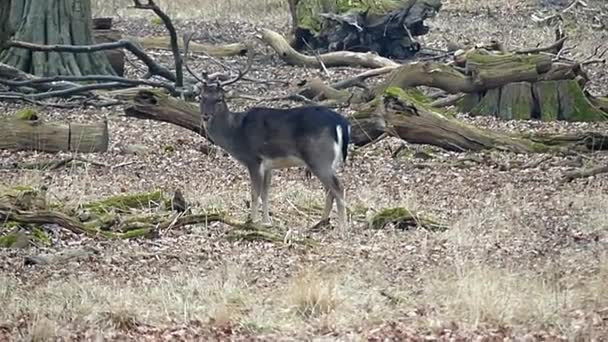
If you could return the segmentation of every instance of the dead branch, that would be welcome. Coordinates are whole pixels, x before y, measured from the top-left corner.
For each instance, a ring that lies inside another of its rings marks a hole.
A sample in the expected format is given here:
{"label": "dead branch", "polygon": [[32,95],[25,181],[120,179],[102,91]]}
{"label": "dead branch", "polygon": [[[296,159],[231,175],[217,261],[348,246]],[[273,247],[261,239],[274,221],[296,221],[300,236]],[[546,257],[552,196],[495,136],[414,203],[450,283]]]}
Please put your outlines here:
{"label": "dead branch", "polygon": [[179,49],[178,40],[176,30],[169,16],[165,13],[155,4],[153,0],[147,0],[147,4],[143,4],[138,0],[133,0],[135,5],[134,7],[138,9],[143,9],[152,10],[163,22],[165,26],[169,32],[171,49],[173,54],[176,72],[175,86],[179,88],[183,86],[183,72],[181,55]]}
{"label": "dead branch", "polygon": [[14,92],[0,93],[0,99],[10,100],[19,99],[24,100],[28,99],[33,100],[39,100],[57,97],[69,97],[78,94],[84,94],[93,95],[89,93],[94,90],[109,90],[130,87],[129,85],[119,82],[107,82],[105,83],[90,84],[54,91],[31,94],[25,94]]}
{"label": "dead branch", "polygon": [[398,66],[399,64],[387,58],[370,53],[359,53],[346,51],[332,52],[319,55],[319,60],[313,56],[308,56],[300,53],[291,47],[284,37],[278,33],[268,29],[262,29],[261,34],[258,38],[275,50],[279,57],[288,64],[298,66],[304,66],[320,68],[322,67],[321,61],[326,67],[349,66],[357,66],[371,68],[378,68],[390,66]]}
{"label": "dead branch", "polygon": [[122,39],[115,42],[90,45],[43,45],[20,41],[11,40],[5,43],[5,47],[14,47],[32,50],[33,51],[47,51],[81,53],[91,52],[124,48],[131,52],[143,62],[148,68],[149,73],[152,75],[157,75],[176,83],[176,75],[166,68],[157,63],[141,49],[128,39]]}
{"label": "dead branch", "polygon": [[563,175],[562,180],[564,183],[573,181],[575,179],[591,177],[604,173],[608,173],[608,165],[604,165],[606,166],[602,166],[591,168],[586,168],[578,170],[567,172]]}
{"label": "dead branch", "polygon": [[446,107],[451,106],[455,104],[467,95],[463,94],[455,94],[442,98],[440,98],[430,103],[430,106],[438,108]]}
{"label": "dead branch", "polygon": [[338,90],[350,88],[354,86],[361,86],[362,83],[369,78],[382,75],[389,73],[398,67],[398,64],[393,66],[388,66],[366,71],[355,76],[332,84],[331,87]]}
{"label": "dead branch", "polygon": [[562,48],[564,43],[568,38],[569,37],[565,36],[550,45],[542,47],[531,48],[516,50],[515,53],[520,54],[530,54],[542,52],[551,52],[558,53],[561,49]]}
{"label": "dead branch", "polygon": [[[132,86],[146,85],[151,87],[164,88],[175,94],[176,90],[175,86],[171,83],[148,80],[134,80],[116,76],[104,75],[64,76],[61,75],[49,77],[38,77],[31,75],[25,79],[19,80],[6,80],[0,79],[0,84],[3,84],[13,88],[43,85],[45,89],[49,87],[48,83],[53,83],[52,87],[56,88],[57,82],[64,82],[62,81],[73,82],[99,81],[106,82],[114,82]],[[73,84],[65,84],[67,90],[79,85]]]}
{"label": "dead branch", "polygon": [[[190,42],[190,48],[191,52],[196,53],[203,54],[214,57],[223,57],[241,55],[245,55],[250,47],[242,43],[232,43],[220,45],[203,44],[194,42]],[[145,49],[171,49],[170,41],[170,37],[162,36],[139,37],[133,36],[128,36],[128,39],[141,45]],[[182,51],[183,47],[181,47]]]}

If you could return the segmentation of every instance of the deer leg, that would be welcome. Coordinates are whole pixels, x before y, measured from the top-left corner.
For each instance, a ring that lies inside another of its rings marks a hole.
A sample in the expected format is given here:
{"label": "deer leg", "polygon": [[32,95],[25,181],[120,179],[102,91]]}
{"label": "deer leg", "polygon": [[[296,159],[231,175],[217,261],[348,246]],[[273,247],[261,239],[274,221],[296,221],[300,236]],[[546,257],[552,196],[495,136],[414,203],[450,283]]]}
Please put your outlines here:
{"label": "deer leg", "polygon": [[334,197],[330,189],[329,188],[325,188],[326,199],[325,200],[325,205],[321,220],[325,220],[328,219],[332,208],[333,207]]}
{"label": "deer leg", "polygon": [[264,172],[263,181],[261,192],[262,208],[263,215],[262,222],[266,224],[270,224],[270,220],[268,202],[268,198],[271,182],[272,171],[273,170],[269,169]]}
{"label": "deer leg", "polygon": [[262,191],[264,178],[264,171],[263,167],[259,164],[258,164],[249,168],[251,187],[251,205],[250,220],[255,223],[258,219],[258,215],[260,200],[260,196]]}
{"label": "deer leg", "polygon": [[328,217],[331,210],[333,200],[337,201],[336,202],[338,213],[338,225],[339,229],[345,229],[347,224],[344,200],[344,192],[342,187],[333,170],[329,169],[323,169],[311,168],[311,170],[324,186],[327,189],[328,193],[326,197],[326,204],[324,214],[324,218]]}

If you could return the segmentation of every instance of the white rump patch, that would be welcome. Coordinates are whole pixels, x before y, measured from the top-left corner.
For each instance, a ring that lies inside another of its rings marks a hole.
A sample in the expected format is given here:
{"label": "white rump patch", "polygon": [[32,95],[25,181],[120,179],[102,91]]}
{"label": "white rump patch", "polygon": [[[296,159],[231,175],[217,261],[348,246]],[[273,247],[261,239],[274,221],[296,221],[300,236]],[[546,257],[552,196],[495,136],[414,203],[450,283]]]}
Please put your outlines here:
{"label": "white rump patch", "polygon": [[334,144],[334,159],[332,163],[332,170],[336,170],[340,164],[340,163],[343,158],[342,154],[343,132],[341,125],[337,125],[336,128],[337,140]]}

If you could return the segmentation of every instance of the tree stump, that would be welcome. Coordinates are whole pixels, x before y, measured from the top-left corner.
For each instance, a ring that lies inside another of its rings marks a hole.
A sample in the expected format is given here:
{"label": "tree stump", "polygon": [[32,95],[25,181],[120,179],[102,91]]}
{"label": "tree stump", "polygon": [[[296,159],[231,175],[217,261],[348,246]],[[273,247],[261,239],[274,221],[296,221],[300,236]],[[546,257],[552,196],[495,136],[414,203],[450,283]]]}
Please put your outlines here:
{"label": "tree stump", "polygon": [[441,9],[441,0],[352,0],[348,1],[338,0],[290,0],[289,5],[293,23],[293,35],[292,45],[297,51],[311,47],[326,52],[345,50],[361,52],[366,51],[373,51],[384,57],[391,57],[404,59],[410,57],[419,51],[420,45],[414,38],[428,33],[428,28],[424,24],[424,20],[435,15]]}

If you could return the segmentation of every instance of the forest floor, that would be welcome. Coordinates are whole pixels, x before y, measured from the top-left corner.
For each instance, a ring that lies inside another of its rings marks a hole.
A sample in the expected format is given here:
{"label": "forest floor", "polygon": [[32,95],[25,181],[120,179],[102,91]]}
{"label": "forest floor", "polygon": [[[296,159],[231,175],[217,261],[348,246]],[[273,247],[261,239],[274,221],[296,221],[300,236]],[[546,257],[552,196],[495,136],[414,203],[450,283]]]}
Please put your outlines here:
{"label": "forest floor", "polygon": [[[391,155],[403,142],[390,137],[372,145],[352,150],[341,174],[350,207],[363,208],[367,218],[385,208],[404,206],[449,225],[449,229],[438,233],[421,229],[370,229],[364,220],[352,220],[348,231],[309,232],[319,218],[318,212],[306,210],[323,204],[323,193],[317,179],[306,179],[303,169],[276,171],[269,201],[276,229],[316,239],[318,246],[308,247],[278,243],[228,241],[224,224],[195,225],[163,232],[160,238],[115,241],[87,238],[60,231],[47,246],[0,250],[0,340],[100,340],[261,340],[276,341],[307,340],[323,341],[450,340],[606,340],[608,327],[608,175],[563,182],[562,175],[570,169],[608,164],[607,152],[589,153],[584,159],[541,155],[520,155],[506,152],[450,153],[432,147],[408,145],[398,158]],[[111,134],[111,149],[105,154],[82,154],[82,158],[116,167],[112,171],[91,163],[54,170],[0,170],[0,189],[20,185],[46,188],[48,199],[77,204],[117,194],[159,190],[170,192],[180,188],[195,213],[211,208],[224,210],[237,219],[246,219],[249,188],[247,173],[225,153],[205,153],[208,143],[196,134],[168,124],[124,117],[121,107],[102,109],[38,109],[47,120],[90,122],[107,118]],[[488,1],[480,8],[475,1],[446,1],[440,14],[428,23],[432,31],[422,38],[425,46],[445,49],[446,39],[482,43],[496,38],[512,48],[546,45],[554,39],[552,27],[533,23],[532,13],[551,14],[566,7],[533,1]],[[276,1],[251,0],[243,9],[233,1],[218,2],[201,0],[200,12],[183,10],[179,0],[170,1],[179,31],[194,30],[196,42],[233,42],[249,39],[257,26],[287,32],[289,17],[284,7]],[[260,52],[251,73],[254,78],[290,82],[286,85],[242,82],[231,89],[239,93],[261,96],[285,94],[296,88],[297,81],[314,76],[335,81],[362,70],[354,68],[331,68],[329,77],[321,70],[285,66],[267,47],[258,46]],[[571,56],[583,59],[608,40],[608,31],[592,29],[593,12],[578,8],[564,14]],[[462,113],[459,118],[483,128],[504,132],[608,132],[608,123],[520,122],[470,117]],[[131,11],[116,18],[115,26],[129,35],[165,34],[163,27],[149,17],[134,17]],[[85,246],[96,252],[87,257],[53,265],[24,265],[25,256],[61,253]],[[0,166],[65,157],[70,154],[0,151]],[[588,67],[591,93],[608,95],[608,72],[601,64]],[[0,103],[0,117],[13,115],[23,104]],[[218,69],[209,60],[198,57],[191,62],[195,70]],[[234,98],[229,104],[233,109],[249,107],[255,103]],[[165,51],[155,51],[153,57],[170,64],[171,56]],[[245,57],[222,59],[235,67],[244,66]],[[127,67],[129,75],[140,75],[137,62]],[[462,164],[460,159],[473,156],[485,162]],[[602,8],[604,1],[585,1],[590,7]],[[430,160],[414,157],[415,151],[424,151]],[[294,106],[288,102],[272,102],[267,106]],[[124,152],[134,145],[138,146],[138,155]],[[114,13],[117,8],[100,8],[99,13]]]}

